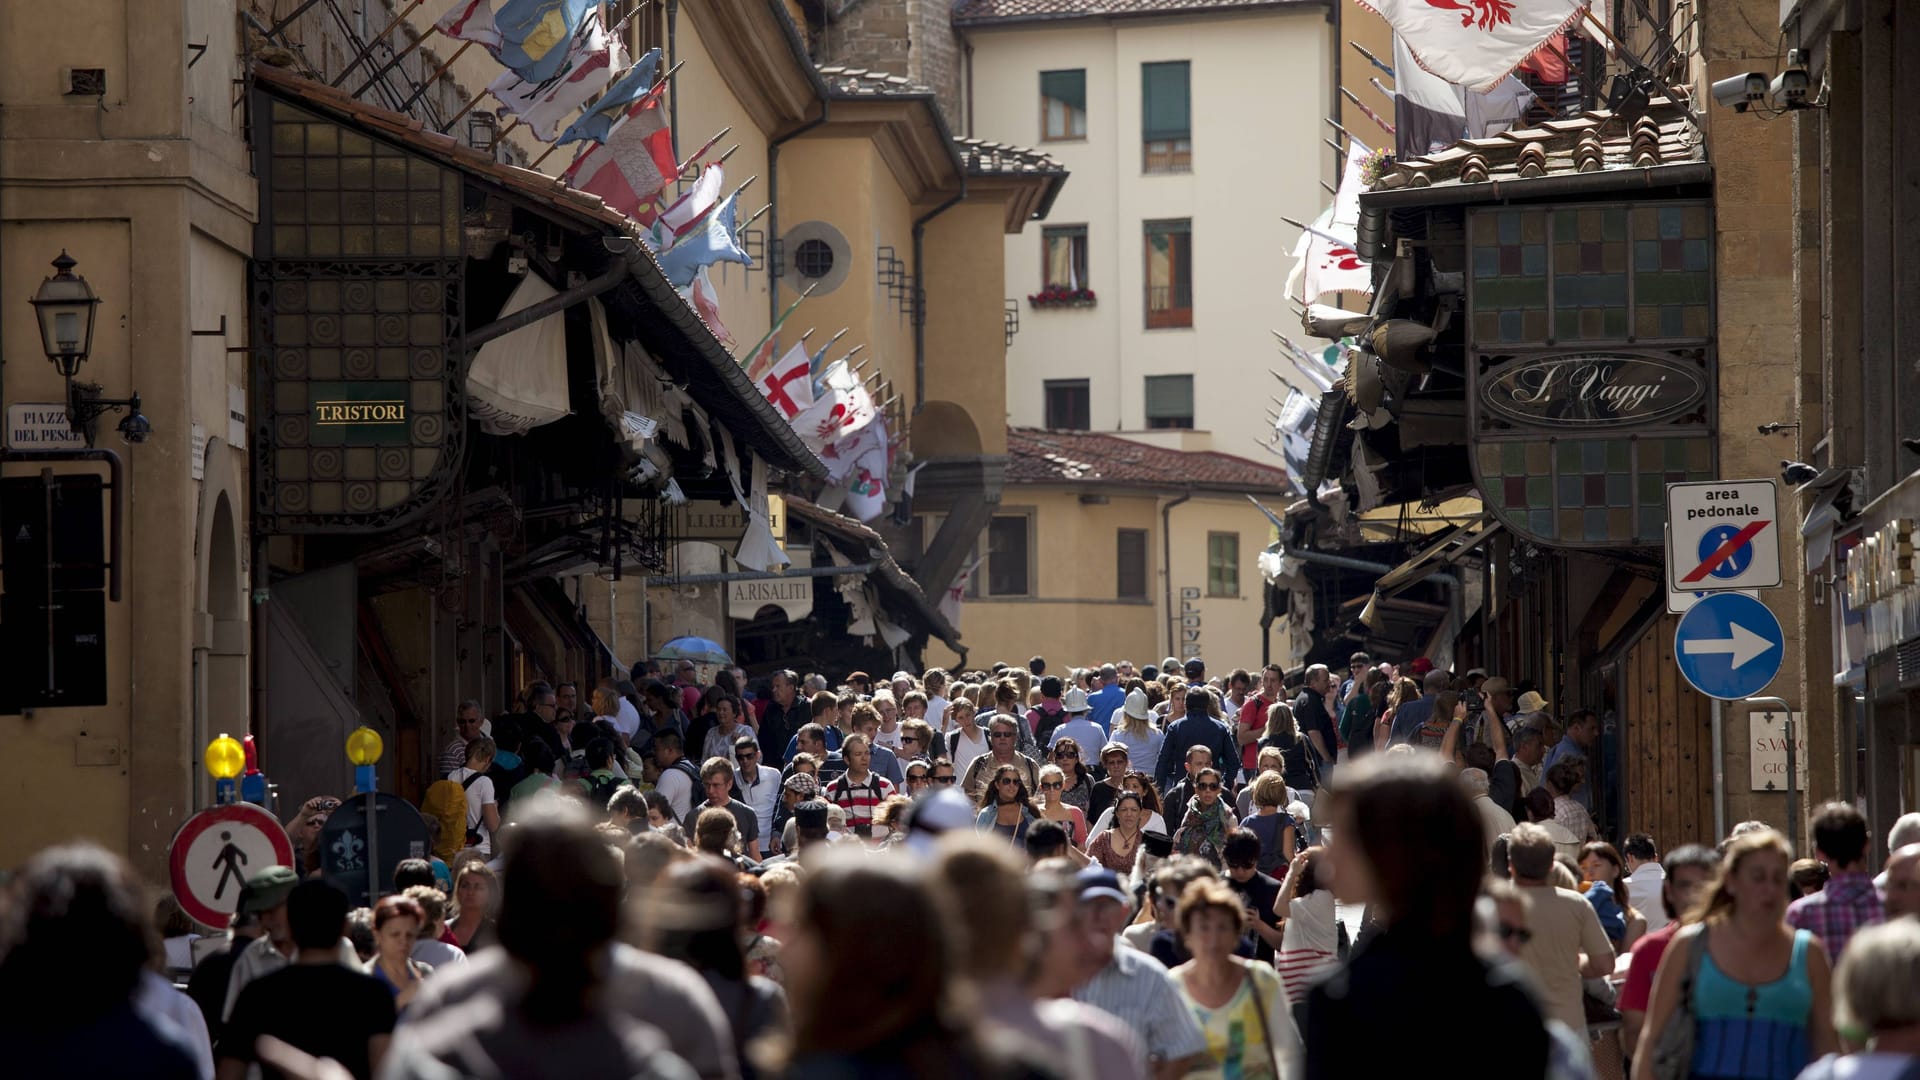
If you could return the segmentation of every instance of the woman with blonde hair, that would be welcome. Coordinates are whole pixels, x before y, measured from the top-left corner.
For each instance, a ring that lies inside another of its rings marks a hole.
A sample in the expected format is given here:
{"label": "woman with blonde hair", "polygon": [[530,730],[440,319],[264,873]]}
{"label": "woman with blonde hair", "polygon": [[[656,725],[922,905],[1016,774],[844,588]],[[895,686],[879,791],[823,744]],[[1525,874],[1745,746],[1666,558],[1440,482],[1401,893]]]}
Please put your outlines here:
{"label": "woman with blonde hair", "polygon": [[1170,971],[1177,990],[1206,1035],[1206,1061],[1186,1075],[1241,1080],[1277,1080],[1298,1075],[1301,1044],[1284,982],[1271,965],[1246,961],[1234,955],[1246,930],[1248,914],[1237,893],[1217,877],[1204,877],[1189,884],[1179,898],[1174,925],[1192,959]]}
{"label": "woman with blonde hair", "polygon": [[1301,800],[1311,806],[1314,793],[1318,786],[1318,777],[1311,748],[1304,734],[1299,731],[1290,703],[1282,701],[1271,705],[1267,711],[1267,724],[1259,746],[1280,749],[1283,761],[1282,776],[1286,785],[1300,793]]}
{"label": "woman with blonde hair", "polygon": [[495,923],[499,898],[499,885],[494,873],[482,860],[474,859],[460,864],[455,872],[453,901],[454,911],[448,926],[457,946],[469,954],[498,941]]}
{"label": "woman with blonde hair", "polygon": [[1054,764],[1046,764],[1039,769],[1038,811],[1041,818],[1060,822],[1067,828],[1070,845],[1077,850],[1084,850],[1088,834],[1087,820],[1082,809],[1064,801],[1066,781],[1064,769]]}
{"label": "woman with blonde hair", "polygon": [[1633,1066],[1633,1080],[1650,1080],[1669,1075],[1750,1080],[1792,1080],[1815,1058],[1838,1049],[1830,1008],[1830,968],[1823,945],[1810,931],[1790,929],[1785,920],[1791,849],[1782,835],[1769,829],[1745,834],[1730,842],[1705,899],[1685,919],[1660,962]]}
{"label": "woman with blonde hair", "polygon": [[1834,974],[1833,990],[1836,1024],[1849,1043],[1865,1048],[1859,1053],[1843,1058],[1833,1054],[1821,1059],[1800,1075],[1803,1080],[1860,1080],[1869,1076],[1896,1077],[1912,1074],[1920,1060],[1920,995],[1914,992],[1920,985],[1920,920],[1904,917],[1860,930],[1850,941]]}

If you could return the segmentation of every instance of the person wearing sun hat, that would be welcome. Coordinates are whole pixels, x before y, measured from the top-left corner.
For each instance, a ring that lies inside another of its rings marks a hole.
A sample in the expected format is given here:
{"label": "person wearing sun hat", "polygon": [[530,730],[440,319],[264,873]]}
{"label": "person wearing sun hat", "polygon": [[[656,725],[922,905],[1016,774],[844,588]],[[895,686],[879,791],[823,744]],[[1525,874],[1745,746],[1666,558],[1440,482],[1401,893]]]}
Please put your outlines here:
{"label": "person wearing sun hat", "polygon": [[[251,982],[289,965],[297,952],[287,913],[287,900],[300,880],[292,868],[275,864],[259,870],[247,879],[241,899],[241,914],[256,916],[264,932],[235,959],[221,1016],[223,1022],[231,1017],[241,992]],[[339,939],[340,963],[359,969],[358,954],[344,936]]]}
{"label": "person wearing sun hat", "polygon": [[1088,693],[1076,687],[1068,691],[1064,697],[1062,710],[1065,715],[1064,721],[1056,726],[1051,733],[1047,743],[1049,750],[1063,738],[1072,738],[1082,749],[1103,746],[1107,740],[1106,734],[1101,727],[1090,719],[1091,704]]}

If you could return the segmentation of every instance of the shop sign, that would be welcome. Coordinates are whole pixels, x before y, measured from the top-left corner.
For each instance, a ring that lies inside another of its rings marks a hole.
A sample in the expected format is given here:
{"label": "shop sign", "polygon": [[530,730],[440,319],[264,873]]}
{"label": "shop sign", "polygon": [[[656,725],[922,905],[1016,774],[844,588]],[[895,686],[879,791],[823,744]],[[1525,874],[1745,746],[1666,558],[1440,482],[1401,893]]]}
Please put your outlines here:
{"label": "shop sign", "polygon": [[1905,592],[1914,586],[1913,521],[1896,517],[1866,536],[1863,542],[1848,555],[1846,562],[1846,579],[1849,604],[1857,610],[1863,610],[1875,603]]}
{"label": "shop sign", "polygon": [[[801,576],[787,577],[776,576],[763,579],[731,582],[728,595],[728,615],[734,619],[747,620],[755,618],[761,609],[770,606],[781,608],[791,623],[807,619],[812,614],[814,578]],[[793,550],[786,553],[791,563],[790,569],[805,569],[811,566],[811,550]]]}
{"label": "shop sign", "polygon": [[401,381],[309,383],[311,446],[343,445],[361,446],[406,444],[410,440],[408,398],[410,384]]}
{"label": "shop sign", "polygon": [[1788,720],[1793,721],[1796,789],[1805,793],[1810,785],[1809,754],[1803,714],[1765,710],[1749,712],[1750,787],[1755,791],[1785,791],[1787,787],[1787,750],[1786,729]]}
{"label": "shop sign", "polygon": [[[722,504],[714,500],[692,500],[674,509],[672,536],[676,541],[699,541],[724,544],[736,542],[744,536],[748,518],[746,511],[739,503]],[[770,529],[776,542],[783,543],[786,535],[784,499],[770,494],[767,498]]]}
{"label": "shop sign", "polygon": [[1527,358],[1482,379],[1481,392],[1485,406],[1503,419],[1523,424],[1547,426],[1648,424],[1684,415],[1702,404],[1708,391],[1704,374],[1696,367],[1665,357],[1621,354],[1582,354]]}

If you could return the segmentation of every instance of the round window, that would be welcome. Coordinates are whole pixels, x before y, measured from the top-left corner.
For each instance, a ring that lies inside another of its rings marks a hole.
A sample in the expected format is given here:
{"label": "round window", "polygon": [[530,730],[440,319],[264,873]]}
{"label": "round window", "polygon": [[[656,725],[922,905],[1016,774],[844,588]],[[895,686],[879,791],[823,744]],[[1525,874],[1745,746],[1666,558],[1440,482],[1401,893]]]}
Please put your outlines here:
{"label": "round window", "polygon": [[802,276],[811,279],[823,278],[832,272],[835,262],[834,250],[826,241],[816,238],[810,238],[801,242],[795,252],[794,261],[795,267]]}

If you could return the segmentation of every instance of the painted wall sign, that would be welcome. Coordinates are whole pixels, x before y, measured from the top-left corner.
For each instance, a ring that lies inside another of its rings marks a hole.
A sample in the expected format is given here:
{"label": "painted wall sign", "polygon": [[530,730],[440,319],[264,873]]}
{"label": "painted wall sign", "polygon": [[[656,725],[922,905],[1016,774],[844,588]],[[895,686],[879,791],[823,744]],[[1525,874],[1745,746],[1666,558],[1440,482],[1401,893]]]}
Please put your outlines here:
{"label": "painted wall sign", "polygon": [[[739,503],[723,505],[716,500],[693,500],[673,510],[672,536],[678,541],[703,541],[726,544],[738,541],[745,533],[747,517]],[[780,496],[768,495],[769,524],[776,543],[785,539],[785,502]]]}
{"label": "painted wall sign", "polygon": [[[771,606],[781,608],[792,622],[802,621],[812,614],[815,577],[791,577],[731,582],[728,591],[728,614],[735,620],[752,620],[763,608]],[[811,550],[799,549],[786,552],[792,570],[811,567]]]}
{"label": "painted wall sign", "polygon": [[1700,405],[1708,390],[1703,372],[1684,363],[1661,357],[1621,354],[1582,354],[1538,357],[1521,360],[1483,378],[1480,391],[1486,408],[1505,420],[1530,425],[1618,425],[1645,424],[1681,416]]}
{"label": "painted wall sign", "polygon": [[15,403],[7,406],[6,427],[6,445],[11,450],[39,450],[84,448],[86,444],[82,434],[71,429],[65,403]]}
{"label": "painted wall sign", "polygon": [[395,381],[344,382],[316,382],[308,383],[310,403],[311,446],[342,445],[361,446],[403,444],[410,440],[408,398],[410,383]]}

